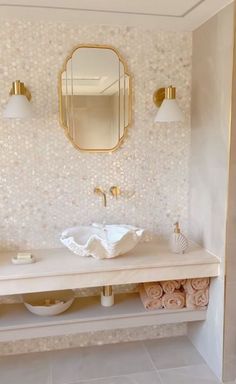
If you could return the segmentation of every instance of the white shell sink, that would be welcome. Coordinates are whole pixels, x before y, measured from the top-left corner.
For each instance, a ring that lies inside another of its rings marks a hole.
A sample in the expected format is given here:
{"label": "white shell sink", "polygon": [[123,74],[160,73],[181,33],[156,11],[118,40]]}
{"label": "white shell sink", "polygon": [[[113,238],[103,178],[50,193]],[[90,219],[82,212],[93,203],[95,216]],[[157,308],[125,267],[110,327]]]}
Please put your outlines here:
{"label": "white shell sink", "polygon": [[93,224],[90,226],[80,226],[66,229],[62,234],[60,240],[66,247],[79,256],[91,256],[97,259],[112,258],[124,254],[134,248],[141,238],[143,234],[144,230],[130,225],[107,225]]}

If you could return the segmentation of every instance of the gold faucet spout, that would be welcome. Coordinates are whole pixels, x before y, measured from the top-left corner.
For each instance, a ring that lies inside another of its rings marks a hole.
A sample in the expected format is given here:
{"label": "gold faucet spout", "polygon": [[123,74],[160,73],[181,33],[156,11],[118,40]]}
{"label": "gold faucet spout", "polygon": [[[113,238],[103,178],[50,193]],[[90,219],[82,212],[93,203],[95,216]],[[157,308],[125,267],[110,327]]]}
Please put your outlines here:
{"label": "gold faucet spout", "polygon": [[106,194],[102,188],[100,187],[95,187],[94,189],[94,193],[99,195],[103,197],[103,204],[105,208],[107,205],[107,201]]}

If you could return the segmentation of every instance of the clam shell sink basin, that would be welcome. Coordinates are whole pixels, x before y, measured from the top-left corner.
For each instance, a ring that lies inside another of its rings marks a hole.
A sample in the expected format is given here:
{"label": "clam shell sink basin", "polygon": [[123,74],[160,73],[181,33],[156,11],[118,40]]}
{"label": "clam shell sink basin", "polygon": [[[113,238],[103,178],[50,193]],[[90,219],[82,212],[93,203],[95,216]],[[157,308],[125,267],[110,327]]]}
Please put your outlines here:
{"label": "clam shell sink basin", "polygon": [[143,234],[144,230],[130,225],[105,225],[93,224],[90,226],[80,226],[66,229],[62,234],[60,240],[66,247],[79,256],[91,256],[97,259],[113,258],[126,253],[136,246]]}

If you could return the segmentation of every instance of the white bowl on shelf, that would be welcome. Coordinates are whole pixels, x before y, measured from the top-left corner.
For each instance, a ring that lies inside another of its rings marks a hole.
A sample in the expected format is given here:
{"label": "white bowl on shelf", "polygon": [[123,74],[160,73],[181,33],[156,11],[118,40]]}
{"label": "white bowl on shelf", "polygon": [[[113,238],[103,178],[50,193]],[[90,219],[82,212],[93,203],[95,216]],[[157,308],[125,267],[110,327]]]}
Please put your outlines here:
{"label": "white bowl on shelf", "polygon": [[24,304],[29,311],[39,316],[54,316],[64,312],[71,306],[74,300],[74,294],[73,290],[65,290],[61,291],[55,291],[43,292],[24,294],[22,296]]}

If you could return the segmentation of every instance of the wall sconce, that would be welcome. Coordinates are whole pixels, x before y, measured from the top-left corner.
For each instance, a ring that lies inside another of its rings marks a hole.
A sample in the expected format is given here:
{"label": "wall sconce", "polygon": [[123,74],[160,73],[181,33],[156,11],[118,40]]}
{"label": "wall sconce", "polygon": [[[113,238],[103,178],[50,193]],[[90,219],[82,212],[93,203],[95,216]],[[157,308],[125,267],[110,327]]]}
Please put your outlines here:
{"label": "wall sconce", "polygon": [[29,118],[33,115],[30,102],[31,98],[31,94],[29,90],[25,87],[24,83],[19,81],[20,80],[17,80],[12,83],[12,87],[9,94],[11,96],[3,112],[3,117],[6,118]]}
{"label": "wall sconce", "polygon": [[153,98],[155,105],[159,108],[155,117],[154,122],[172,122],[183,121],[184,117],[183,113],[180,109],[176,101],[176,88],[171,86],[170,86],[166,88],[161,88],[156,91],[153,96]]}

